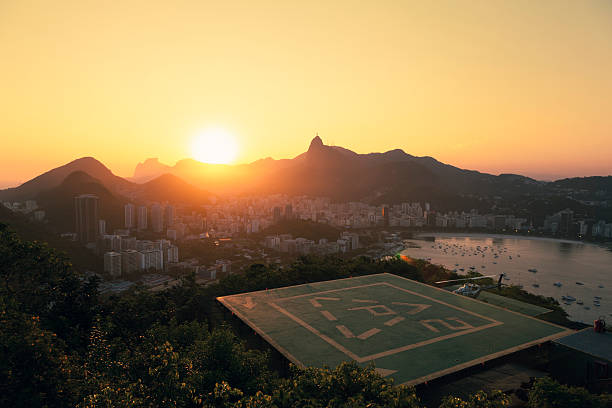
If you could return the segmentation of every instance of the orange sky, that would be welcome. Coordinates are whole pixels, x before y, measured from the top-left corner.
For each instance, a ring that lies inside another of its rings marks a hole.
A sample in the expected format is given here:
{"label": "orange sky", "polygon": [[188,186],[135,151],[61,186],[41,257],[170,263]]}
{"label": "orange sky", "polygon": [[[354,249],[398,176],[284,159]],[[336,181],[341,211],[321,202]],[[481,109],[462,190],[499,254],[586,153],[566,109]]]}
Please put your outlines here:
{"label": "orange sky", "polygon": [[247,162],[269,156],[276,158],[292,157],[304,151],[317,130],[325,141],[363,153],[400,148],[413,155],[429,155],[453,165],[495,173],[512,172],[545,178],[578,175],[612,174],[612,2],[563,0],[401,1],[274,1],[55,1],[3,0],[0,4],[0,187],[16,184],[80,156],[95,156],[121,176],[130,176],[137,162],[153,156],[168,164],[192,155],[193,138],[200,130],[214,125],[235,134],[240,149],[236,162]]}

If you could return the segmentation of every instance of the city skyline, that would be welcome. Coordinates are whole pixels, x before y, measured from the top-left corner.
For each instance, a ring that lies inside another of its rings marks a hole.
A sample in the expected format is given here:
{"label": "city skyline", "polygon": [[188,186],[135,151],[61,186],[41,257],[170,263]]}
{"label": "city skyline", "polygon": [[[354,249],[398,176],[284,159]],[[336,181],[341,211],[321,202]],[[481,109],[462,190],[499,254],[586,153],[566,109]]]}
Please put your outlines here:
{"label": "city skyline", "polygon": [[152,156],[169,165],[188,157],[207,158],[192,147],[200,134],[210,127],[222,128],[236,139],[236,153],[223,159],[243,164],[267,157],[279,159],[297,156],[317,131],[329,144],[343,146],[362,154],[399,148],[415,156],[429,156],[456,166],[494,174],[517,173],[541,179],[610,174],[612,104],[608,97],[612,90],[612,51],[607,40],[612,34],[612,5],[608,2],[493,2],[387,3],[355,6],[349,2],[315,3],[299,6],[277,2],[221,4],[185,1],[176,6],[136,1],[102,7],[93,3],[64,1],[55,4],[3,2],[0,16],[0,49],[8,62],[0,67],[0,85],[5,96],[0,103],[2,141],[0,187],[14,186],[59,165],[84,156],[96,156],[121,176],[130,176],[136,164]]}

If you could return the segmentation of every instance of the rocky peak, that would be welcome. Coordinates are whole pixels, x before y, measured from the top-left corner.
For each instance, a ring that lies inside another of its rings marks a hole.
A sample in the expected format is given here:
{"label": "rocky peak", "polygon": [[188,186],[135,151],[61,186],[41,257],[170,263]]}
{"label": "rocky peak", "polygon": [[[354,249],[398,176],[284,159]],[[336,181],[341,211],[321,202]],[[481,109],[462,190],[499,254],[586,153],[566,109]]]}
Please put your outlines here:
{"label": "rocky peak", "polygon": [[316,150],[317,149],[321,149],[324,145],[322,140],[317,134],[312,140],[309,147],[308,151]]}

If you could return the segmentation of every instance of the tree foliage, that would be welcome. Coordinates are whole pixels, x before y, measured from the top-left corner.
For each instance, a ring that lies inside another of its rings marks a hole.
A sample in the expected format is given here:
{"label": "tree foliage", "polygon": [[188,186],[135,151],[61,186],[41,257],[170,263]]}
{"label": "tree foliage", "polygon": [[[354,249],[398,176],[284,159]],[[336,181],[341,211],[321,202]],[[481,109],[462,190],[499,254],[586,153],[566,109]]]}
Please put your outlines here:
{"label": "tree foliage", "polygon": [[599,395],[590,394],[585,388],[567,386],[559,383],[549,377],[545,377],[536,380],[533,387],[529,392],[528,405],[533,408],[612,408],[612,395],[607,394]]}

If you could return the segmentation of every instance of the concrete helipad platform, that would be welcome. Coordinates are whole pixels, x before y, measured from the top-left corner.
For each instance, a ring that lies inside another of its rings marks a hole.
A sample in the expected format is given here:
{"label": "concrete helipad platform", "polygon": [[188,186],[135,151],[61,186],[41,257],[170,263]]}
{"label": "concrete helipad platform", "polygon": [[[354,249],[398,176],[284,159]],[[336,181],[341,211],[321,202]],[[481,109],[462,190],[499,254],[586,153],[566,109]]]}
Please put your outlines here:
{"label": "concrete helipad platform", "polygon": [[295,364],[303,366],[335,366],[343,361],[354,360],[363,365],[373,362],[381,374],[395,378],[397,383],[417,384],[525,348],[573,333],[565,328],[505,309],[390,274],[379,274],[367,276],[315,283],[217,298],[229,309]]}

